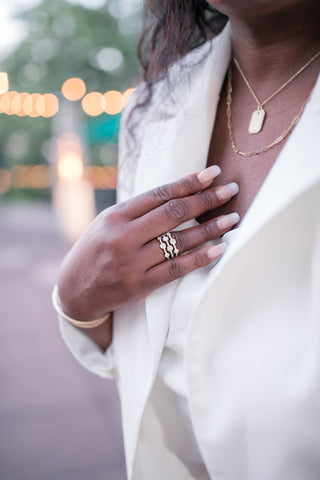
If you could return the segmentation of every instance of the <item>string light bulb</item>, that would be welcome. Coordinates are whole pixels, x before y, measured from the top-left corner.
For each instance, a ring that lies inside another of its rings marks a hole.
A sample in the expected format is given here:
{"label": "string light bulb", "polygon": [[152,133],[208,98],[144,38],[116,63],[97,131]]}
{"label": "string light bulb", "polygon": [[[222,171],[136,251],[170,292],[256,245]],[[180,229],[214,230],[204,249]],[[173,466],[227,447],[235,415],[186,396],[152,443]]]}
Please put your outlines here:
{"label": "string light bulb", "polygon": [[124,106],[124,100],[123,95],[118,91],[112,90],[105,92],[104,97],[105,103],[105,107],[104,111],[112,116],[121,112]]}
{"label": "string light bulb", "polygon": [[85,95],[85,96],[82,100],[82,107],[85,113],[91,116],[97,116],[104,112],[105,105],[105,101],[104,97],[101,93],[97,92],[92,92]]}
{"label": "string light bulb", "polygon": [[71,101],[75,101],[80,99],[85,95],[86,91],[86,87],[85,83],[81,78],[73,77],[74,78],[70,78],[64,82],[61,89],[62,93],[67,100]]}

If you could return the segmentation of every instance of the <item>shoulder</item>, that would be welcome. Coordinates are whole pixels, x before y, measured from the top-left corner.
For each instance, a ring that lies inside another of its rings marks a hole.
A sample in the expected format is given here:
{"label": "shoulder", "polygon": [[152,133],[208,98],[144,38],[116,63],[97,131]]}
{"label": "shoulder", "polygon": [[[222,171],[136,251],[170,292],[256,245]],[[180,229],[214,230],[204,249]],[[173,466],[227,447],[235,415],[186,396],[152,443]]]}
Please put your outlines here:
{"label": "shoulder", "polygon": [[[170,66],[165,77],[158,81],[153,87],[151,100],[148,104],[147,108],[141,108],[141,117],[145,118],[146,111],[151,111],[160,107],[168,109],[175,103],[176,98],[179,98],[179,93],[194,82],[206,69],[212,62],[212,60],[222,41],[230,36],[228,23],[222,31],[216,36],[190,51],[183,57]],[[125,119],[129,117],[131,111],[139,104],[143,103],[148,91],[144,82],[140,82],[135,91],[130,98],[123,115],[124,120],[123,125],[125,124]]]}
{"label": "shoulder", "polygon": [[[216,70],[217,62],[222,63],[217,57],[216,52],[222,52],[223,62],[228,61],[230,46],[230,33],[228,23],[220,34],[191,51],[170,67],[165,77],[157,82],[153,87],[150,101],[147,101],[149,92],[145,83],[141,82],[131,96],[122,115],[119,142],[119,167],[118,198],[122,200],[121,190],[126,184],[132,192],[137,161],[142,154],[145,141],[148,135],[158,135],[161,131],[161,124],[184,112],[188,111],[193,106],[207,101],[207,93],[211,89],[212,79],[212,73]],[[156,126],[156,131],[152,131],[152,125]],[[221,49],[222,44],[226,45]]]}

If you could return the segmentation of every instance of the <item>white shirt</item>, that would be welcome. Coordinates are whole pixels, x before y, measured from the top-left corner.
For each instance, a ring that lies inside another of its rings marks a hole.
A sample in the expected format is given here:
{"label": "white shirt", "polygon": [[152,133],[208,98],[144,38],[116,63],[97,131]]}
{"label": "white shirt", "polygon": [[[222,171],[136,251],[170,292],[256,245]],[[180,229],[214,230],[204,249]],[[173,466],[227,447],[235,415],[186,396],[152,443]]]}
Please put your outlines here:
{"label": "white shirt", "polygon": [[[140,480],[145,479],[163,480],[163,472],[154,468],[160,461],[170,466],[171,478],[177,480],[210,480],[210,478],[198,446],[197,440],[194,433],[189,410],[185,353],[188,327],[192,312],[199,299],[208,275],[217,262],[213,264],[195,271],[183,278],[180,282],[175,292],[165,345],[161,357],[154,385],[143,415],[137,450],[135,469],[140,472],[137,476]],[[211,243],[217,244],[221,241],[228,243],[237,235],[237,228],[228,232],[220,239]]]}

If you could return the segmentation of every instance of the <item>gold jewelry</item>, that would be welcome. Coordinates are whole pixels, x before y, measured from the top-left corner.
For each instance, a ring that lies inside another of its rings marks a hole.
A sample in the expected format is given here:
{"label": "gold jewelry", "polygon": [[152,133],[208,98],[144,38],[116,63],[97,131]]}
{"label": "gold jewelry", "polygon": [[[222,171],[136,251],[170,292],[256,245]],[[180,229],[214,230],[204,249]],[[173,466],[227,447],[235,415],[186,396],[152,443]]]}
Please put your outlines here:
{"label": "gold jewelry", "polygon": [[231,143],[234,152],[240,155],[245,157],[249,157],[266,152],[286,138],[297,123],[303,112],[306,105],[310,99],[312,94],[312,90],[308,97],[303,103],[297,115],[293,119],[290,124],[282,133],[279,137],[278,137],[271,143],[259,150],[250,152],[243,152],[239,150],[235,143],[233,131],[232,120],[232,113],[231,109],[232,99],[232,66],[230,62],[228,73],[227,99],[227,124],[229,136]]}
{"label": "gold jewelry", "polygon": [[108,314],[101,318],[89,321],[82,321],[74,319],[69,316],[63,312],[60,301],[58,292],[58,288],[56,284],[53,290],[52,295],[52,302],[54,307],[58,314],[59,314],[66,320],[73,325],[79,328],[86,329],[94,328],[99,326],[106,322],[111,316],[111,312],[108,312]]}
{"label": "gold jewelry", "polygon": [[263,102],[260,101],[250,85],[248,80],[245,75],[238,62],[234,57],[233,60],[249,90],[257,103],[257,108],[252,114],[249,125],[248,132],[251,134],[259,133],[262,130],[266,115],[266,111],[262,108],[272,99],[279,93],[301,73],[320,55],[320,50],[314,56],[293,75],[282,85]]}

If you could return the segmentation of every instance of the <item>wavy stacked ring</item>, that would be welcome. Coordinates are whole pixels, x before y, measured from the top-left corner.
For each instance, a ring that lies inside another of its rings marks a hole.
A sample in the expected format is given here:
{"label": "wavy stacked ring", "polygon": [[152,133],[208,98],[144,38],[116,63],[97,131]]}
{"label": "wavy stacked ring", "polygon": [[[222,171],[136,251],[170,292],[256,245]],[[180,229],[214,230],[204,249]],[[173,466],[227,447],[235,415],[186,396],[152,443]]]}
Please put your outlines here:
{"label": "wavy stacked ring", "polygon": [[160,247],[163,251],[166,260],[170,260],[169,259],[179,255],[179,250],[176,245],[176,241],[172,236],[171,232],[168,232],[156,238],[160,242]]}

